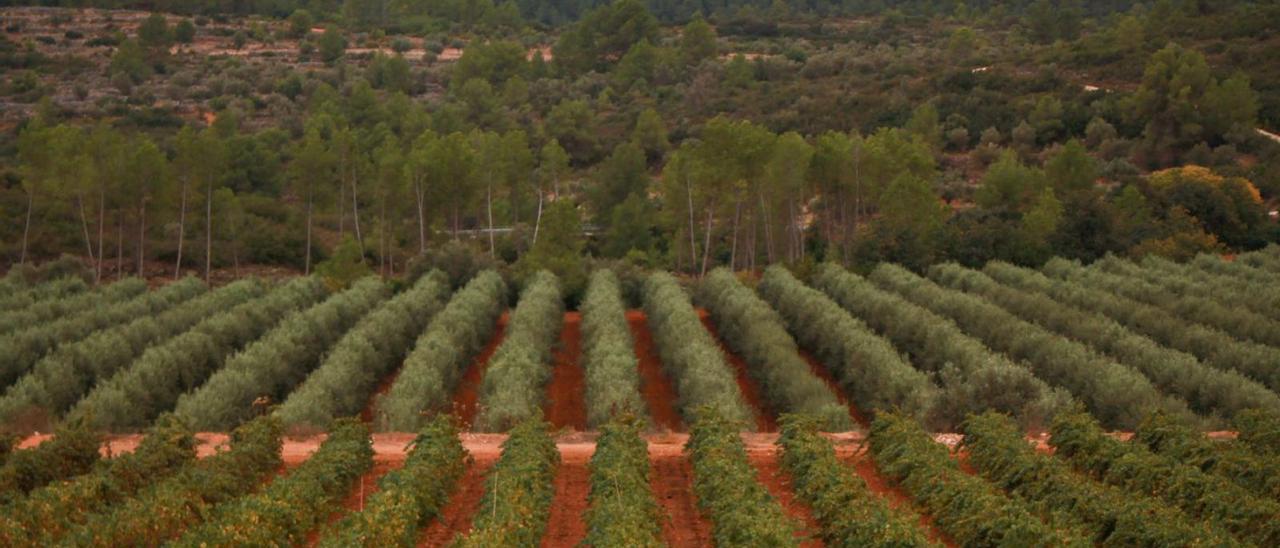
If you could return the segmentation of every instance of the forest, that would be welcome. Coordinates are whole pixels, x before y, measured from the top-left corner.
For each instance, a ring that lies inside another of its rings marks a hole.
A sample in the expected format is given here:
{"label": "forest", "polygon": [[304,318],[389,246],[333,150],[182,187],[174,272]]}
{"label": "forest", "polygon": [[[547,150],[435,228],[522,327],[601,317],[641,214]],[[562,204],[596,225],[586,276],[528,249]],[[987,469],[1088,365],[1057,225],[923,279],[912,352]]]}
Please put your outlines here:
{"label": "forest", "polygon": [[592,260],[614,260],[697,275],[721,265],[740,270],[833,260],[860,269],[888,260],[917,270],[945,260],[976,267],[994,259],[1034,267],[1054,256],[1091,261],[1109,254],[1189,259],[1200,253],[1241,253],[1280,239],[1275,213],[1280,184],[1280,117],[1280,70],[1264,60],[1279,52],[1280,8],[1267,2],[862,2],[675,4],[624,0],[605,4],[347,0],[339,5],[314,2],[101,2],[95,7],[161,10],[153,12],[4,7],[0,94],[0,263],[19,264],[73,253],[94,262],[97,277],[181,275],[265,265],[309,272],[346,240],[383,275],[405,272],[414,259],[495,261],[527,273],[550,267],[580,296]]}

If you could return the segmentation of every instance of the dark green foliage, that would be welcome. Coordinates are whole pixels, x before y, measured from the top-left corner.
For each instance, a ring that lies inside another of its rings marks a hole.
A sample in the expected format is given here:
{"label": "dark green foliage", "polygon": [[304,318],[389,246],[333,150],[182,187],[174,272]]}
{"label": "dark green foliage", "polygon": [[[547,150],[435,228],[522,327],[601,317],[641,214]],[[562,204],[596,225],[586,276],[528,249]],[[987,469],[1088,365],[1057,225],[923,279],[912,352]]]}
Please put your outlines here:
{"label": "dark green foliage", "polygon": [[898,482],[934,519],[934,523],[961,545],[990,546],[1085,546],[1092,545],[1071,519],[1056,519],[1052,527],[1034,516],[1026,505],[1005,495],[994,485],[962,471],[945,446],[936,442],[912,419],[882,412],[873,422],[868,441],[870,450],[881,472]]}
{"label": "dark green foliage", "polygon": [[1205,472],[1228,479],[1257,496],[1280,501],[1280,461],[1262,457],[1253,453],[1245,444],[1234,441],[1214,441],[1188,425],[1180,423],[1162,414],[1153,414],[1141,423],[1135,433],[1135,439],[1155,453],[1197,468]]}
{"label": "dark green foliage", "polygon": [[362,510],[350,514],[324,532],[319,544],[328,547],[347,547],[354,546],[387,547],[393,546],[410,547],[416,545],[419,529],[442,512],[455,485],[466,469],[470,458],[460,441],[457,425],[448,417],[442,415],[431,419],[414,440],[402,468],[389,472],[378,480],[378,491],[366,500]]}
{"label": "dark green foliage", "polygon": [[1052,388],[1033,374],[1031,370],[984,346],[982,342],[965,333],[952,321],[906,300],[891,292],[881,290],[864,278],[834,265],[823,265],[814,279],[814,284],[857,318],[866,322],[900,349],[910,353],[911,362],[921,369],[934,374],[944,386],[926,420],[932,426],[952,430],[966,414],[991,409],[1016,416],[1025,426],[1038,426],[1070,403],[1070,394],[1059,388]]}
{"label": "dark green foliage", "polygon": [[443,273],[433,271],[417,281],[413,287],[386,301],[363,318],[332,345],[323,360],[287,398],[277,412],[286,425],[305,424],[321,428],[337,417],[355,415],[363,411],[381,380],[401,364],[413,343],[444,304],[450,293]]}
{"label": "dark green foliage", "polygon": [[818,433],[819,424],[811,418],[798,415],[784,415],[781,419],[781,434],[777,443],[781,451],[780,462],[791,478],[796,495],[812,509],[815,518],[821,526],[820,537],[826,545],[835,547],[890,546],[898,547],[934,545],[926,536],[915,513],[905,508],[894,509],[881,497],[873,493],[851,467],[840,462],[830,442]]}
{"label": "dark green foliage", "polygon": [[481,410],[477,418],[477,429],[493,432],[503,431],[540,414],[544,396],[543,387],[551,375],[549,363],[552,347],[563,325],[564,304],[561,296],[558,277],[549,272],[540,270],[528,283],[521,294],[519,302],[511,315],[503,342],[494,353],[486,370],[480,390]]}
{"label": "dark green foliage", "polygon": [[536,546],[545,531],[555,490],[553,482],[561,457],[549,432],[550,425],[537,416],[523,421],[510,430],[508,439],[502,444],[502,454],[489,473],[484,494],[470,532],[458,538],[456,544],[461,548],[503,546]]}
{"label": "dark green foliage", "polygon": [[107,547],[126,546],[157,546],[172,540],[188,528],[200,523],[211,514],[216,506],[253,492],[265,477],[281,466],[281,425],[272,418],[262,417],[239,426],[231,435],[230,448],[185,467],[178,474],[146,488],[135,497],[91,515],[83,525],[70,532],[64,543],[79,546]]}
{"label": "dark green foliage", "polygon": [[715,409],[730,421],[748,421],[753,413],[747,406],[737,385],[735,375],[716,343],[701,323],[687,295],[673,276],[664,272],[654,272],[645,281],[643,292],[644,311],[665,371],[674,381],[680,399],[676,402],[687,424],[694,421],[700,408],[707,407]]}
{"label": "dark green foliage", "polygon": [[795,342],[787,331],[782,319],[769,305],[743,284],[727,269],[717,268],[701,280],[696,294],[698,302],[708,310],[720,336],[733,351],[744,358],[749,366],[748,373],[763,390],[770,406],[774,411],[806,414],[820,419],[824,428],[830,431],[847,431],[852,425],[849,410],[823,381],[814,374],[801,356]]}
{"label": "dark green foliage", "polygon": [[1027,504],[1030,509],[1043,516],[1063,513],[1079,520],[1095,544],[1103,546],[1195,546],[1199,545],[1230,546],[1240,544],[1225,533],[1201,524],[1196,524],[1179,510],[1165,506],[1161,501],[1130,493],[1076,474],[1064,461],[1037,453],[1014,422],[1000,414],[990,412],[970,417],[963,426],[964,438],[961,447],[968,453],[967,461],[979,474]]}
{"label": "dark green foliage", "polygon": [[1133,442],[1123,442],[1108,436],[1094,419],[1084,412],[1059,415],[1052,426],[1050,443],[1056,450],[1054,454],[1069,461],[1074,468],[1097,479],[1135,493],[1150,494],[1178,507],[1188,514],[1218,525],[1242,540],[1263,545],[1274,545],[1280,538],[1280,503],[1257,498],[1228,480],[1208,474],[1193,466],[1153,454],[1140,444]]}
{"label": "dark green foliage", "polygon": [[626,310],[618,278],[611,270],[601,269],[593,273],[584,299],[580,307],[583,345],[582,354],[585,373],[587,417],[590,425],[598,427],[608,423],[615,415],[624,414],[645,417],[646,405],[640,393],[640,380],[634,343],[626,317]]}
{"label": "dark green foliage", "polygon": [[1280,415],[1260,410],[1252,410],[1236,415],[1234,423],[1239,435],[1238,441],[1258,454],[1274,457],[1280,456]]}
{"label": "dark green foliage", "polygon": [[338,509],[351,484],[372,467],[374,453],[368,428],[356,419],[341,419],[334,422],[324,443],[303,463],[280,478],[273,481],[261,492],[218,507],[206,522],[188,531],[172,545],[177,546],[265,546],[279,543],[295,545],[305,541],[309,532],[326,520],[330,513]]}
{"label": "dark green foliage", "polygon": [[602,425],[590,463],[590,491],[588,496],[589,506],[584,519],[587,525],[587,535],[583,542],[590,546],[623,546],[645,548],[664,546],[660,539],[663,514],[653,495],[650,484],[648,443],[641,435],[645,422],[624,414]]}
{"label": "dark green foliage", "polygon": [[693,488],[699,507],[711,522],[714,541],[721,546],[759,545],[764,546],[798,546],[798,540],[795,536],[797,524],[793,523],[779,503],[757,480],[755,468],[749,463],[743,440],[738,436],[739,424],[725,417],[715,408],[701,408],[698,413],[685,448],[693,464]]}
{"label": "dark green foliage", "polygon": [[88,285],[81,279],[77,277],[63,277],[26,288],[0,297],[0,312],[6,315],[17,312],[44,301],[80,294],[88,289]]}
{"label": "dark green foliage", "polygon": [[99,449],[102,439],[82,421],[70,421],[53,431],[53,437],[32,448],[13,451],[0,467],[0,502],[8,502],[21,498],[33,490],[57,481],[88,472],[100,458]]}
{"label": "dark green foliage", "polygon": [[[0,333],[9,333],[32,328],[40,323],[55,320],[66,320],[69,316],[87,312],[97,307],[129,299],[145,292],[147,288],[143,280],[136,278],[129,278],[93,292],[72,292],[57,298],[45,299],[39,302],[33,302],[30,306],[6,312],[0,320]],[[23,294],[18,292],[12,298]]]}
{"label": "dark green foliage", "polygon": [[506,305],[506,285],[496,272],[489,270],[480,273],[455,294],[417,340],[411,353],[407,356],[397,379],[388,392],[376,401],[375,414],[382,430],[412,431],[425,425],[423,411],[444,411],[450,403],[456,384],[471,361],[492,336],[499,316]]}

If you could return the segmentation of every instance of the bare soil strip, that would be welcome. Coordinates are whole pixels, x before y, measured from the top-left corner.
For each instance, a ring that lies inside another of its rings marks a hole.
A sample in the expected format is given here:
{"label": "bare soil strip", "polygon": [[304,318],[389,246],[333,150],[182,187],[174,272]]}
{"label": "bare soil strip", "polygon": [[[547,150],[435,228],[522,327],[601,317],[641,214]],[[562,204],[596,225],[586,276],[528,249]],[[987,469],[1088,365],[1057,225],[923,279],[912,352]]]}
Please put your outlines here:
{"label": "bare soil strip", "polygon": [[692,465],[682,452],[682,437],[680,442],[669,443],[649,442],[649,455],[652,468],[650,480],[651,487],[664,513],[662,524],[662,539],[666,545],[684,547],[709,547],[713,545],[711,525],[699,511],[692,488]]}
{"label": "bare soil strip", "polygon": [[349,513],[363,511],[366,500],[378,491],[378,480],[387,473],[400,468],[404,465],[404,457],[396,455],[376,455],[372,469],[353,483],[347,496],[342,503],[342,510],[330,514],[325,525],[309,533],[307,541],[307,546],[317,546],[324,527],[332,526]]}
{"label": "bare soil strip", "polygon": [[641,392],[647,404],[649,414],[655,428],[672,432],[683,431],[682,419],[675,407],[677,396],[675,385],[664,372],[644,312],[639,310],[630,310],[625,314],[633,336],[641,381]]}
{"label": "bare soil strip", "polygon": [[800,350],[800,355],[808,364],[814,375],[823,380],[841,403],[847,406],[851,418],[862,427],[867,429],[870,425],[870,421],[844,393],[828,368],[810,353],[804,350]]}
{"label": "bare soil strip", "polygon": [[757,479],[766,489],[783,507],[789,516],[803,527],[797,531],[797,538],[805,539],[801,543],[802,547],[812,548],[825,546],[820,537],[820,526],[814,517],[809,506],[797,498],[790,485],[789,479],[780,467],[777,451],[764,448],[748,449],[748,457],[757,474]]}
{"label": "bare soil strip", "polygon": [[396,367],[392,372],[384,377],[375,391],[370,397],[360,415],[362,421],[366,423],[372,423],[374,418],[375,404],[379,396],[386,393],[393,386],[403,367]]}
{"label": "bare soil strip", "polygon": [[698,309],[699,317],[706,328],[714,338],[724,354],[728,363],[735,369],[737,383],[744,398],[755,413],[758,432],[778,432],[776,417],[765,405],[761,392],[748,373],[748,366],[743,359],[731,350],[719,336],[714,323],[704,309]]}
{"label": "bare soil strip", "polygon": [[565,312],[564,323],[553,359],[552,377],[547,389],[547,401],[545,407],[545,413],[549,422],[558,429],[569,428],[579,431],[587,430],[585,399],[585,372],[579,362],[581,354],[581,317],[579,312]]}
{"label": "bare soil strip", "polygon": [[[881,475],[874,460],[861,444],[845,446],[837,444],[836,448],[838,456],[853,464],[857,473],[864,481],[872,492],[886,499],[893,508],[915,509],[912,499],[907,494],[885,477]],[[920,512],[920,526],[925,529],[929,538],[950,547],[957,546],[956,542],[935,526],[927,514]]]}
{"label": "bare soil strip", "polygon": [[571,444],[559,444],[561,462],[554,481],[555,491],[547,528],[541,543],[542,548],[573,548],[586,537],[587,530],[585,515],[588,505],[587,497],[590,489],[590,475],[588,464],[595,447],[595,443],[573,443]]}
{"label": "bare soil strip", "polygon": [[488,362],[504,338],[506,326],[509,319],[509,312],[504,312],[499,318],[492,337],[486,346],[476,357],[464,373],[455,390],[453,402],[454,414],[459,417],[464,427],[468,429],[473,422],[478,411],[478,401],[480,385]]}
{"label": "bare soil strip", "polygon": [[418,542],[418,547],[436,547],[448,545],[458,534],[470,531],[474,514],[477,512],[483,495],[487,473],[496,461],[496,455],[480,456],[473,455],[475,460],[470,464],[447,501],[439,518],[429,523],[423,530]]}

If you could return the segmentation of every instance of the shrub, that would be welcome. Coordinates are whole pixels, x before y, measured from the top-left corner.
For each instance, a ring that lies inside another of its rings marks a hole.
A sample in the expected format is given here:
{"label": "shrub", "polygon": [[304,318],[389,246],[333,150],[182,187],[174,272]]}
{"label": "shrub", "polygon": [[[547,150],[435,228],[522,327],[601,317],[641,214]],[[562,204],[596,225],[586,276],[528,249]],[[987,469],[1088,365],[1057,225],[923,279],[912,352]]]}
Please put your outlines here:
{"label": "shrub", "polygon": [[1070,394],[1059,388],[1052,388],[1034,375],[1030,369],[985,346],[982,342],[965,333],[951,320],[930,311],[890,292],[881,290],[865,279],[834,265],[823,265],[813,283],[852,314],[870,325],[899,348],[908,349],[914,364],[937,377],[943,386],[933,408],[925,417],[929,425],[941,429],[954,429],[966,414],[992,409],[1017,417],[1020,423],[1028,427],[1039,427],[1055,414],[1070,405]]}
{"label": "shrub", "polygon": [[1087,346],[1053,334],[1020,319],[992,304],[976,297],[943,288],[900,267],[882,263],[871,275],[872,281],[920,305],[950,317],[970,333],[995,349],[1027,362],[1034,372],[1048,383],[1064,387],[1081,400],[1106,424],[1118,427],[1133,427],[1152,408],[1165,409],[1194,420],[1184,401],[1163,395],[1143,376],[1132,369],[1105,358]]}
{"label": "shrub", "polygon": [[91,472],[60,483],[54,483],[34,491],[26,498],[6,506],[0,516],[0,543],[9,546],[28,546],[51,545],[70,529],[83,523],[88,514],[122,503],[146,487],[173,474],[194,462],[196,441],[189,430],[170,415],[157,420],[134,451],[111,459]]}
{"label": "shrub", "polygon": [[[192,422],[194,428],[215,430],[228,428],[252,416],[255,399],[265,396],[274,403],[304,378],[341,334],[387,296],[387,288],[378,278],[369,277],[359,281],[352,287],[287,317],[251,344],[231,357],[194,391],[183,394],[176,402],[176,413]],[[320,285],[314,278],[308,283]]]}
{"label": "shrub", "polygon": [[43,358],[0,399],[0,418],[11,419],[31,408],[39,408],[54,416],[64,413],[98,382],[108,378],[117,371],[133,362],[149,346],[166,341],[219,312],[248,300],[260,297],[266,291],[259,281],[250,279],[236,282],[194,298],[187,302],[153,316],[144,316],[127,323],[95,332],[83,340],[61,346]]}
{"label": "shrub", "polygon": [[644,308],[664,369],[676,384],[679,399],[677,403],[687,424],[695,421],[699,409],[704,407],[714,409],[727,419],[736,422],[745,422],[752,419],[752,412],[742,398],[734,373],[717,345],[700,321],[688,297],[669,273],[655,272],[646,280],[644,288]]}
{"label": "shrub", "polygon": [[117,546],[159,546],[173,539],[187,528],[201,522],[219,505],[254,491],[265,477],[281,466],[281,427],[277,420],[262,416],[239,427],[231,435],[230,449],[199,460],[173,476],[146,488],[135,497],[94,514],[68,534],[64,544],[107,548]]}
{"label": "shrub", "polygon": [[583,544],[591,546],[663,547],[660,539],[662,514],[650,487],[648,445],[641,435],[644,422],[628,415],[620,415],[602,425],[590,463],[590,491],[588,496],[589,506],[584,518],[587,525],[587,534]]}
{"label": "shrub", "polygon": [[68,418],[84,418],[97,427],[117,430],[144,426],[162,411],[171,409],[181,396],[199,386],[224,364],[234,352],[260,337],[288,315],[319,299],[323,291],[316,279],[308,277],[295,279],[259,298],[211,316],[188,331],[160,345],[151,347],[129,366],[98,385],[68,412]]}
{"label": "shrub", "polygon": [[505,546],[534,546],[539,542],[545,530],[555,489],[553,482],[560,459],[558,450],[548,431],[550,426],[539,417],[525,420],[511,429],[509,437],[503,442],[501,455],[486,481],[485,491],[470,532],[458,538],[455,543],[459,548]]}
{"label": "shrub", "polygon": [[1280,289],[1269,283],[1259,283],[1243,280],[1227,275],[1211,273],[1149,254],[1140,265],[1123,261],[1109,261],[1105,268],[1127,276],[1138,277],[1148,282],[1158,284],[1170,291],[1206,298],[1232,307],[1242,307],[1273,320],[1280,320]]}
{"label": "shrub", "polygon": [[1244,541],[1273,546],[1280,541],[1280,503],[1258,499],[1228,480],[1207,474],[1195,467],[1153,454],[1138,444],[1119,441],[1107,435],[1093,417],[1082,412],[1061,415],[1054,421],[1049,442],[1056,449],[1055,454],[1069,461],[1074,468],[1095,478],[1131,492],[1158,497],[1180,508],[1188,514],[1221,526]]}
{"label": "shrub", "polygon": [[362,510],[348,515],[323,533],[318,545],[328,547],[369,546],[416,546],[419,528],[441,513],[454,486],[465,470],[470,457],[460,442],[457,426],[447,416],[438,416],[429,421],[412,443],[402,468],[388,473],[378,481],[378,490],[366,501]]}
{"label": "shrub", "polygon": [[1025,271],[1002,263],[990,263],[984,269],[985,273],[1003,284],[1048,295],[1055,300],[1105,315],[1133,330],[1169,347],[1192,354],[1208,365],[1223,370],[1233,370],[1263,384],[1273,390],[1280,389],[1280,355],[1271,347],[1238,340],[1220,331],[1180,319],[1157,307],[1073,282],[1054,279],[1039,273]]}
{"label": "shrub", "polygon": [[53,300],[80,294],[88,290],[88,285],[78,277],[66,277],[32,286],[0,297],[0,312],[6,315],[20,311],[28,307],[43,301]]}
{"label": "shrub", "polygon": [[1162,414],[1153,414],[1141,423],[1135,433],[1135,439],[1155,453],[1197,468],[1203,471],[1229,480],[1258,497],[1280,500],[1280,461],[1262,457],[1250,451],[1247,445],[1235,441],[1217,442],[1209,439],[1201,432]]}
{"label": "shrub", "polygon": [[1037,453],[1017,425],[1003,415],[989,412],[969,417],[963,426],[964,439],[961,446],[968,454],[967,462],[982,476],[1044,515],[1060,512],[1076,518],[1083,524],[1095,544],[1109,546],[1186,546],[1202,544],[1223,546],[1236,544],[1227,533],[1202,524],[1198,525],[1180,511],[1149,497],[1125,492],[1119,488],[1080,477],[1062,460]]}
{"label": "shrub", "polygon": [[1239,414],[1235,417],[1234,424],[1238,433],[1238,441],[1256,453],[1266,456],[1280,456],[1280,415],[1260,410],[1251,410]]}
{"label": "shrub", "polygon": [[542,388],[551,375],[548,365],[552,347],[563,325],[564,306],[556,275],[541,270],[528,282],[510,319],[504,339],[491,359],[481,384],[479,399],[481,406],[476,426],[485,431],[503,431],[540,413],[543,396]]}
{"label": "shrub", "polygon": [[54,431],[52,438],[32,448],[13,451],[0,467],[0,502],[10,502],[21,498],[33,490],[51,483],[87,472],[99,459],[100,437],[81,421],[70,421]]}
{"label": "shrub", "polygon": [[364,409],[381,380],[402,362],[412,343],[442,307],[449,291],[444,275],[437,270],[421,279],[411,288],[384,303],[363,318],[340,338],[326,354],[322,362],[287,398],[277,412],[286,425],[301,424],[323,427],[337,417],[356,415]]}
{"label": "shrub", "polygon": [[603,425],[619,413],[644,417],[646,412],[646,405],[640,393],[640,380],[634,344],[626,317],[626,311],[618,278],[611,270],[601,269],[593,273],[580,309],[582,313],[583,359],[586,381],[586,402],[588,422],[593,428]]}
{"label": "shrub", "polygon": [[274,480],[260,493],[238,499],[216,508],[208,520],[188,531],[172,545],[177,547],[214,546],[266,546],[278,544],[296,545],[305,542],[308,533],[338,509],[351,484],[372,467],[374,452],[368,428],[356,419],[341,419],[334,423],[326,439],[317,451],[303,463],[282,477]]}
{"label": "shrub", "polygon": [[192,278],[171,284],[155,291],[146,292],[146,282],[131,278],[111,285],[101,292],[89,293],[56,302],[64,303],[85,296],[85,301],[76,302],[74,310],[59,308],[43,321],[20,314],[6,315],[4,319],[20,322],[28,327],[0,337],[0,386],[8,386],[23,374],[42,357],[58,345],[77,341],[98,330],[148,314],[155,314],[196,296],[205,290],[205,284]]}
{"label": "shrub", "polygon": [[929,276],[943,285],[981,296],[1023,319],[1072,339],[1086,343],[1141,372],[1163,391],[1186,399],[1195,411],[1204,414],[1218,413],[1229,417],[1246,408],[1263,407],[1280,410],[1280,397],[1259,384],[1233,372],[1226,372],[1206,366],[1189,354],[1166,348],[1147,338],[1136,334],[1107,317],[1066,306],[1045,295],[1027,292],[1001,285],[984,274],[952,264],[934,266]]}
{"label": "shrub", "polygon": [[830,441],[818,434],[819,423],[811,418],[799,415],[784,415],[781,419],[781,434],[777,442],[782,466],[790,476],[797,497],[810,507],[820,527],[819,536],[827,546],[890,546],[901,547],[934,545],[927,538],[919,524],[919,517],[906,508],[894,509],[881,497],[874,494],[852,468],[839,462]]}
{"label": "shrub", "polygon": [[933,404],[938,390],[925,374],[912,368],[905,358],[897,353],[892,344],[875,334],[865,325],[820,292],[806,286],[781,265],[767,268],[757,291],[777,311],[799,343],[832,368],[841,387],[852,397],[861,411],[869,413],[895,408],[913,415],[922,415]]}
{"label": "shrub", "polygon": [[1092,546],[1069,520],[1049,525],[1034,516],[1025,505],[1004,495],[992,484],[962,471],[945,446],[934,441],[913,419],[883,412],[873,422],[868,440],[869,449],[882,472],[900,484],[920,506],[927,510],[937,525],[960,545],[991,546]]}
{"label": "shrub", "polygon": [[726,418],[715,408],[702,408],[698,413],[685,448],[692,462],[693,472],[693,488],[699,507],[712,523],[713,540],[719,546],[799,546],[795,534],[797,526],[773,497],[757,480],[755,469],[748,460],[744,444],[738,433],[740,427],[737,422]]}
{"label": "shrub", "polygon": [[375,402],[377,419],[384,430],[413,431],[423,426],[423,410],[437,411],[445,410],[464,369],[492,336],[498,317],[506,304],[506,285],[497,273],[491,270],[482,272],[456,293],[417,340],[411,353],[406,357],[400,373],[390,390]]}
{"label": "shrub", "polygon": [[762,389],[773,410],[781,412],[802,413],[819,418],[829,431],[845,431],[851,428],[849,409],[841,403],[829,387],[811,371],[777,313],[745,286],[727,268],[717,268],[704,278],[698,286],[697,299],[709,312],[722,339],[749,364],[748,373]]}

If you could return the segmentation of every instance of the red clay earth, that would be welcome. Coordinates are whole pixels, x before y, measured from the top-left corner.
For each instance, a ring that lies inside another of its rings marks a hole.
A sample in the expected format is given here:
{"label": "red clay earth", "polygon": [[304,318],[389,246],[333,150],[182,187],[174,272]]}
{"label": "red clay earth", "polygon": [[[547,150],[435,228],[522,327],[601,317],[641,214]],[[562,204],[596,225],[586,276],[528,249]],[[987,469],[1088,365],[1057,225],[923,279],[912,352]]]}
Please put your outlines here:
{"label": "red clay earth", "polygon": [[748,455],[750,462],[757,472],[757,479],[785,510],[788,515],[802,525],[802,529],[797,530],[796,535],[798,539],[804,539],[799,546],[806,547],[820,547],[825,545],[819,537],[820,527],[807,504],[797,499],[778,462],[778,452],[769,448],[752,449],[748,448]]}
{"label": "red clay earth", "polygon": [[864,428],[870,427],[870,420],[858,410],[852,401],[848,399],[832,375],[829,369],[808,352],[804,350],[800,350],[800,355],[808,364],[813,374],[824,381],[828,387],[836,396],[840,403],[847,406],[850,416],[856,423]]}
{"label": "red clay earth", "polygon": [[646,402],[651,420],[656,428],[671,431],[683,431],[682,420],[674,405],[677,400],[677,394],[673,381],[663,373],[661,361],[656,351],[651,332],[648,328],[644,312],[639,310],[628,310],[625,315],[632,333],[641,381],[641,392]]}
{"label": "red clay earth", "polygon": [[[836,446],[837,454],[846,458],[846,462],[852,462],[857,473],[864,481],[872,492],[887,500],[893,508],[914,509],[913,503],[910,497],[887,478],[881,475],[873,458],[865,451],[865,447],[861,445],[841,447],[838,443]],[[958,546],[955,541],[933,525],[931,517],[920,511],[920,526],[926,530],[929,538],[950,547]]]}
{"label": "red clay earth", "polygon": [[464,447],[468,452],[471,459],[464,474],[444,505],[440,516],[422,529],[417,545],[421,547],[436,547],[448,545],[455,537],[471,530],[474,516],[478,510],[485,491],[485,481],[489,471],[500,455],[502,442],[506,436],[490,434],[473,434],[465,433],[460,436]]}
{"label": "red clay earth", "polygon": [[682,451],[684,436],[673,440],[651,439],[648,448],[651,467],[650,485],[655,497],[663,511],[662,530],[662,540],[668,546],[693,547],[709,547],[713,545],[711,525],[699,511],[692,488],[692,465]]}
{"label": "red clay earth", "polygon": [[547,402],[544,410],[548,421],[557,429],[570,428],[577,431],[587,430],[587,422],[585,402],[585,373],[579,362],[581,351],[581,315],[577,312],[566,312],[558,344],[553,355],[553,363],[552,376],[547,389]]}
{"label": "red clay earth", "polygon": [[469,428],[474,421],[477,411],[479,391],[484,372],[490,359],[503,339],[507,323],[509,319],[509,312],[503,312],[499,318],[492,337],[484,349],[477,355],[460,380],[453,399],[454,413],[461,421],[465,428]]}
{"label": "red clay earth", "polygon": [[590,488],[590,475],[588,464],[595,447],[595,443],[562,443],[557,445],[560,451],[561,462],[554,480],[555,491],[547,528],[540,545],[544,548],[575,548],[586,536],[587,528],[584,517],[588,507],[588,495]]}
{"label": "red clay earth", "polygon": [[310,532],[306,541],[307,546],[316,546],[324,529],[332,526],[349,513],[363,511],[366,500],[378,491],[378,480],[387,473],[400,468],[404,465],[404,457],[397,455],[375,455],[373,466],[369,471],[353,482],[349,492],[342,502],[342,510],[331,513],[325,524]]}
{"label": "red clay earth", "polygon": [[742,358],[730,350],[719,336],[715,326],[706,310],[698,309],[699,318],[720,347],[728,362],[735,369],[737,383],[744,398],[754,412],[758,432],[776,432],[778,428],[775,416],[770,413],[764,405],[762,396],[759,389],[748,374],[748,366]]}
{"label": "red clay earth", "polygon": [[390,390],[403,368],[397,367],[389,374],[384,377],[374,392],[370,397],[364,408],[360,414],[361,420],[366,423],[372,423],[374,418],[375,403],[380,396]]}

